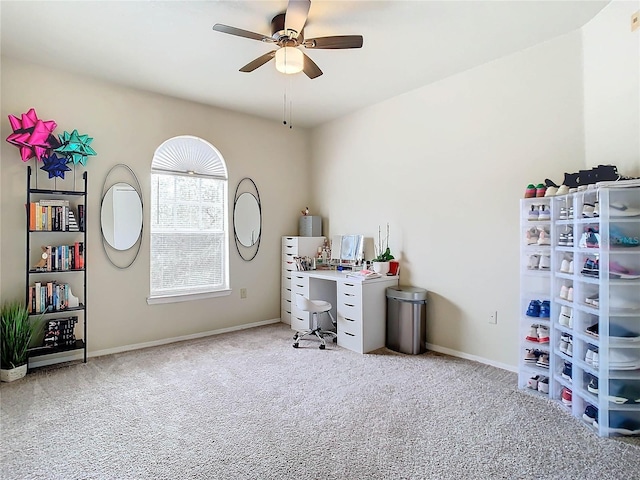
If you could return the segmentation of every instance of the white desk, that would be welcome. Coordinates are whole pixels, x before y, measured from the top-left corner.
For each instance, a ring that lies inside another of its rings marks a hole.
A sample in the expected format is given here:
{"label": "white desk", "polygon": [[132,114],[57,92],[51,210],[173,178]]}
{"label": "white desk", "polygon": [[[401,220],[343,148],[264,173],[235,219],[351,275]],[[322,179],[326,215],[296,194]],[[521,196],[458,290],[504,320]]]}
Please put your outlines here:
{"label": "white desk", "polygon": [[295,330],[304,330],[310,327],[310,314],[296,308],[294,295],[302,295],[313,300],[324,300],[333,304],[332,313],[337,321],[338,345],[359,353],[366,353],[384,347],[386,334],[386,287],[398,285],[399,276],[389,276],[363,281],[353,278],[347,277],[345,272],[318,270],[314,271],[292,271],[291,292],[292,296],[291,327]]}

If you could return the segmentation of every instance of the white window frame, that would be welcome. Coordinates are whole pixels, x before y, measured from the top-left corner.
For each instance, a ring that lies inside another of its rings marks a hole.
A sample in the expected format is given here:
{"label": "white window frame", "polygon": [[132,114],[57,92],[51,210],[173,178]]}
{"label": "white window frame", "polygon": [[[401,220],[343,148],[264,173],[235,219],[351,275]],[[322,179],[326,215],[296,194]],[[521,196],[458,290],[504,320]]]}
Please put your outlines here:
{"label": "white window frame", "polygon": [[[151,181],[156,174],[176,176],[194,176],[224,181],[223,203],[224,221],[223,250],[223,281],[221,286],[213,288],[209,286],[195,289],[190,293],[174,291],[164,292],[152,291],[153,252],[150,245],[150,265],[149,263],[150,294],[147,300],[147,304],[157,304],[181,302],[228,295],[231,293],[229,277],[229,222],[228,175],[225,161],[219,151],[208,142],[198,137],[185,135],[171,138],[158,147],[153,158],[151,172]],[[156,203],[155,199],[151,198],[151,219],[155,214]],[[151,220],[150,233],[151,238],[157,229]]]}

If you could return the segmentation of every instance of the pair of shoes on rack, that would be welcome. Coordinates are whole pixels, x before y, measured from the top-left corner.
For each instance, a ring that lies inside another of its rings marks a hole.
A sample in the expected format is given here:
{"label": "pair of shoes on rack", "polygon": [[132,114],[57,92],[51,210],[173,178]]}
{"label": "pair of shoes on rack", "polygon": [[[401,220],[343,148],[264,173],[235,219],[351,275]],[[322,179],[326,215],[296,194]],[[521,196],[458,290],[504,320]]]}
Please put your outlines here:
{"label": "pair of shoes on rack", "polygon": [[528,379],[527,387],[545,394],[548,394],[549,390],[549,378],[545,376],[537,375],[532,377]]}
{"label": "pair of shoes on rack", "polygon": [[573,287],[571,286],[567,287],[566,285],[562,285],[559,294],[560,298],[568,301],[571,302],[573,301]]}
{"label": "pair of shoes on rack", "polygon": [[537,325],[533,324],[535,325],[531,325],[528,335],[525,337],[527,341],[539,343],[549,343],[550,339],[549,332],[549,327],[542,325]]}
{"label": "pair of shoes on rack", "polygon": [[566,227],[564,232],[560,233],[558,239],[558,246],[566,246],[573,247],[574,243],[573,234],[573,228],[571,227]]}
{"label": "pair of shoes on rack", "polygon": [[566,387],[563,387],[561,391],[561,400],[563,404],[567,406],[571,406],[572,404],[572,390]]}
{"label": "pair of shoes on rack", "polygon": [[598,278],[599,276],[599,260],[597,257],[591,258],[587,257],[581,271],[581,275]]}
{"label": "pair of shoes on rack", "polygon": [[550,245],[550,234],[548,229],[543,226],[538,226],[529,228],[526,233],[526,245]]}
{"label": "pair of shoes on rack", "polygon": [[565,361],[561,375],[562,378],[569,381],[571,384],[572,382],[572,366],[571,362],[569,362]]}
{"label": "pair of shoes on rack", "polygon": [[573,311],[571,307],[566,306],[562,305],[560,311],[559,318],[558,320],[560,325],[565,327],[572,328],[573,316]]}
{"label": "pair of shoes on rack", "polygon": [[533,270],[537,269],[542,270],[550,270],[550,253],[536,253],[538,254],[533,254],[529,256],[528,269]]}
{"label": "pair of shoes on rack", "polygon": [[562,333],[560,339],[559,347],[559,351],[572,358],[573,348],[573,339],[572,335],[566,333]]}
{"label": "pair of shoes on rack", "polygon": [[563,259],[561,263],[560,269],[560,273],[573,274],[573,260]]}
{"label": "pair of shoes on rack", "polygon": [[541,184],[533,185],[535,184],[528,184],[525,190],[524,198],[529,198],[544,197],[547,189],[545,185]]}
{"label": "pair of shoes on rack", "polygon": [[528,307],[525,315],[531,317],[550,318],[550,301],[546,300],[542,301],[538,300],[531,300]]}
{"label": "pair of shoes on rack", "polygon": [[590,366],[594,368],[599,368],[599,357],[598,348],[590,344],[589,343],[585,356],[585,363]]}
{"label": "pair of shoes on rack", "polygon": [[549,209],[548,205],[540,204],[542,205],[532,205],[528,213],[528,221],[550,221],[551,217],[550,209]]}
{"label": "pair of shoes on rack", "polygon": [[594,422],[595,422],[597,426],[598,414],[598,410],[595,406],[591,405],[587,405],[584,412],[582,416],[583,420],[590,424],[594,424]]}
{"label": "pair of shoes on rack", "polygon": [[524,358],[524,362],[530,364],[534,364],[540,367],[549,368],[549,356],[548,352],[535,349],[527,349]]}
{"label": "pair of shoes on rack", "polygon": [[590,226],[585,228],[578,245],[581,248],[599,248],[600,243],[600,239],[599,228],[596,226]]}

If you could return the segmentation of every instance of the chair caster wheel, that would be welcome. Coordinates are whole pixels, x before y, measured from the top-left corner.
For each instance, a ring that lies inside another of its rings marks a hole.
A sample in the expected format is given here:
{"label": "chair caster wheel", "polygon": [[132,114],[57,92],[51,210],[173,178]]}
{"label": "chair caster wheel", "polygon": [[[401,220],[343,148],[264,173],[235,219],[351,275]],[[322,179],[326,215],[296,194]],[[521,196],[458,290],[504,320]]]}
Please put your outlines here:
{"label": "chair caster wheel", "polygon": [[300,345],[296,342],[297,343],[293,343],[293,348],[298,348],[299,346]]}
{"label": "chair caster wheel", "polygon": [[323,344],[321,344],[319,347],[319,349],[323,350],[327,347]]}

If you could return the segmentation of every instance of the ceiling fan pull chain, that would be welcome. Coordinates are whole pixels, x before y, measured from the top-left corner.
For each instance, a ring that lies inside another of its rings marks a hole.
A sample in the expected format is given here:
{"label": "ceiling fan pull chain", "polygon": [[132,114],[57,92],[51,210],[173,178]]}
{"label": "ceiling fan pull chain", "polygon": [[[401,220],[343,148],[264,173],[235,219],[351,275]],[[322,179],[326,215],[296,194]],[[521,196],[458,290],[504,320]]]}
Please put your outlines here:
{"label": "ceiling fan pull chain", "polygon": [[286,94],[286,88],[284,92],[283,109],[283,125],[287,126],[285,125],[287,124],[286,117],[286,101],[287,103]]}

